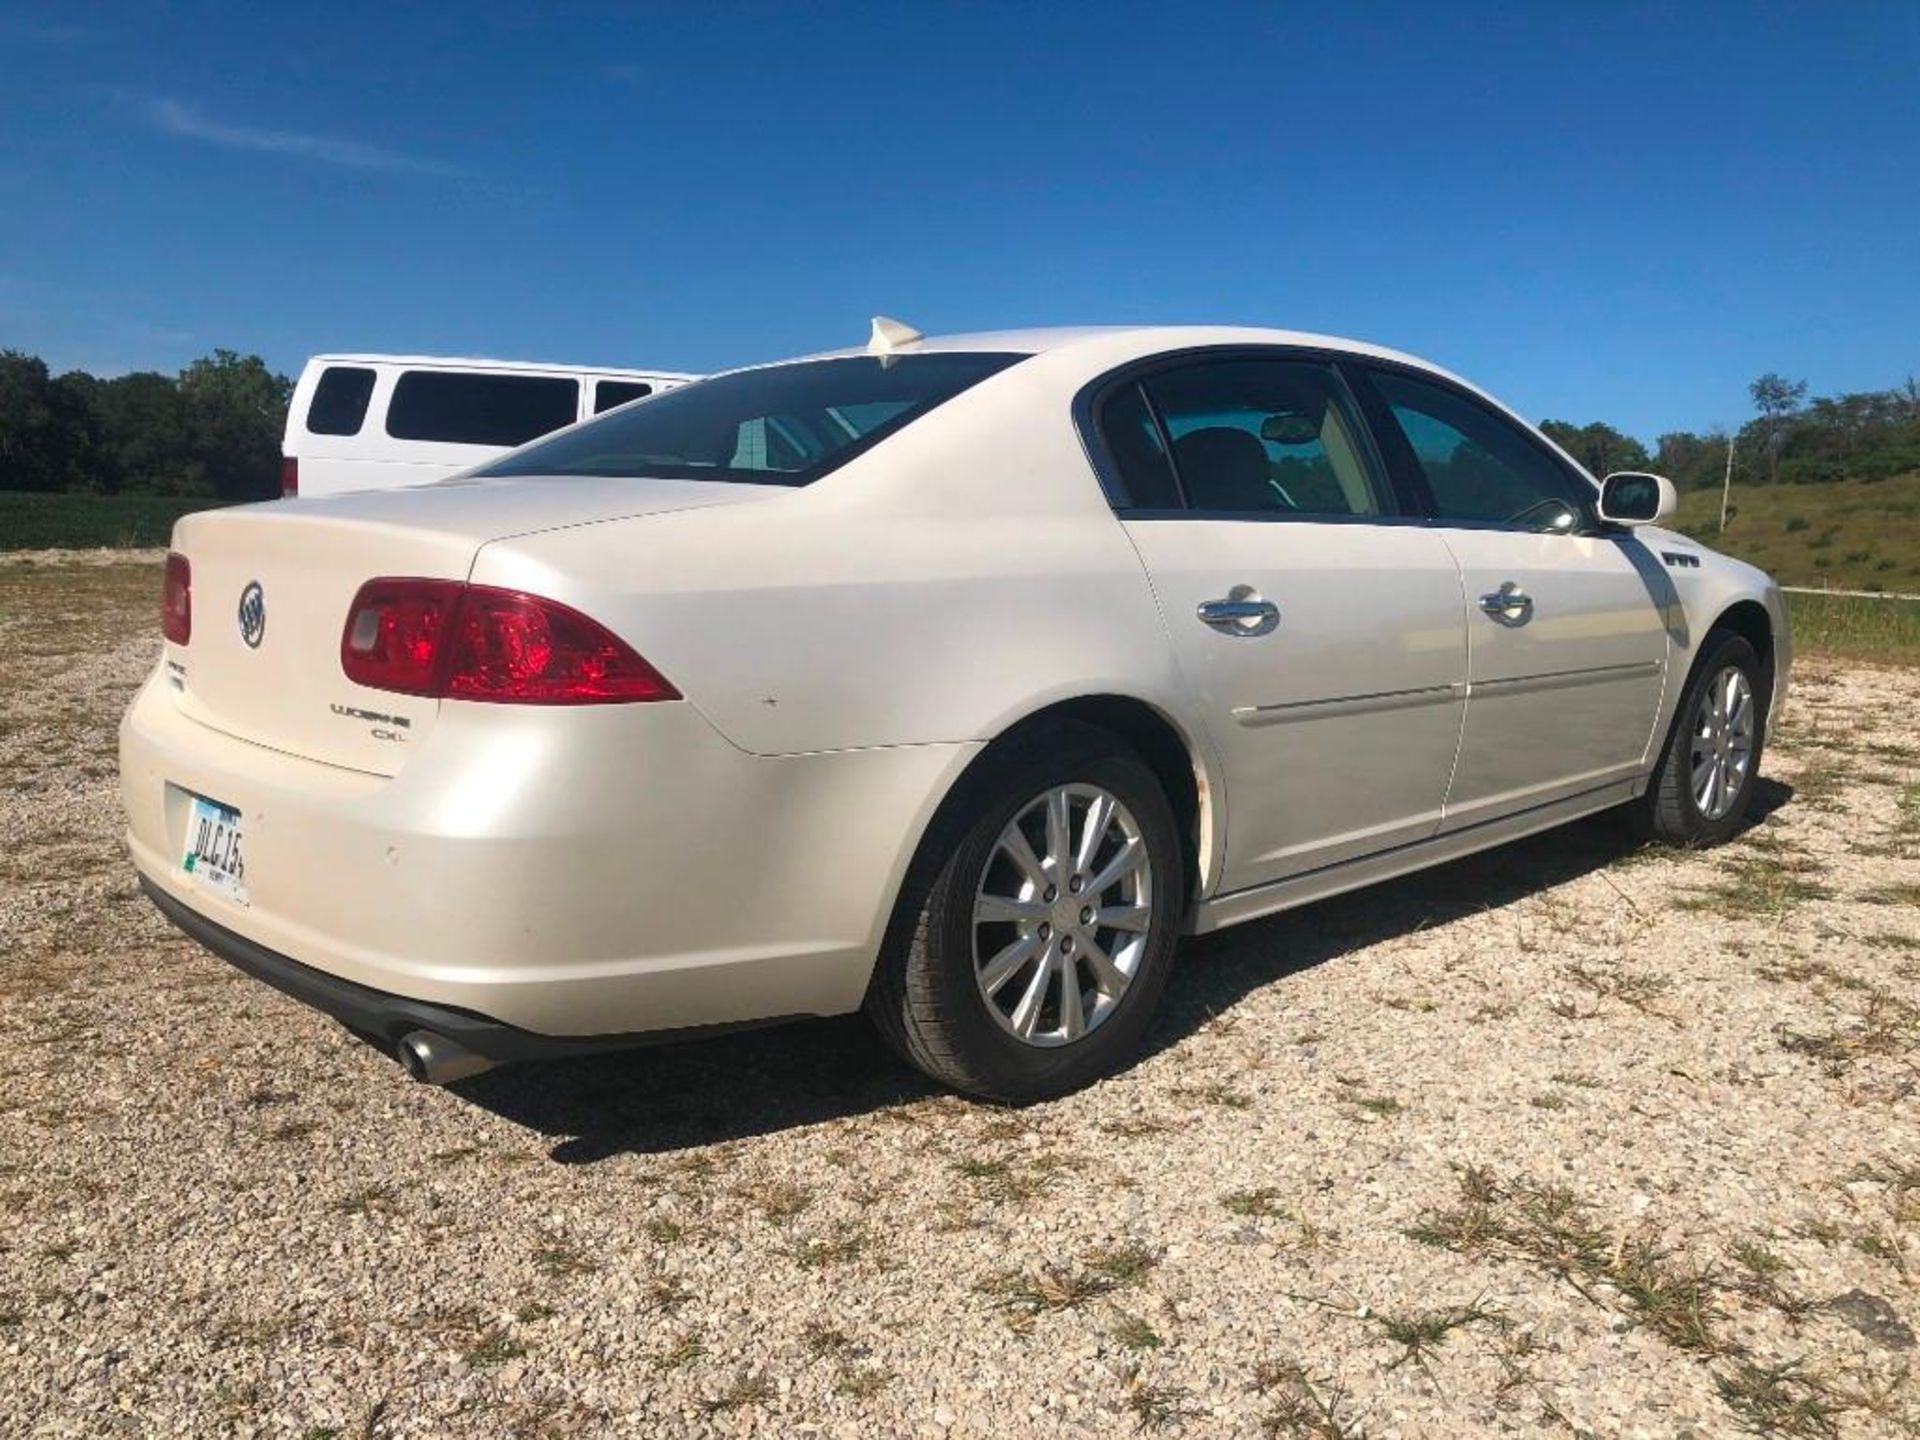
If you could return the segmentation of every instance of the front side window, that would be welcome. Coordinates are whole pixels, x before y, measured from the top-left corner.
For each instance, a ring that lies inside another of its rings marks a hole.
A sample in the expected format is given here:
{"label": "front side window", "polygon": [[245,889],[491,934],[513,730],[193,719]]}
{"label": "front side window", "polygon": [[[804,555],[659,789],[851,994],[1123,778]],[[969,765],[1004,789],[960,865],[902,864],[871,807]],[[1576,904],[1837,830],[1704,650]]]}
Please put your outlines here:
{"label": "front side window", "polygon": [[1198,363],[1148,377],[1142,387],[1171,442],[1172,465],[1189,509],[1230,513],[1341,517],[1379,516],[1390,508],[1357,439],[1361,433],[1333,367],[1305,361],[1236,359]]}
{"label": "front side window", "polygon": [[578,414],[579,385],[576,380],[550,376],[414,370],[403,373],[397,381],[386,421],[388,435],[400,439],[506,447],[516,446],[574,423]]}
{"label": "front side window", "polygon": [[314,435],[351,436],[358,434],[364,421],[375,382],[375,371],[370,368],[351,366],[331,366],[323,371],[315,387],[307,415],[307,430]]}
{"label": "front side window", "polygon": [[477,472],[484,475],[579,475],[677,478],[804,486],[975,384],[1024,358],[1017,354],[957,352],[796,362],[731,373],[667,390],[642,405],[611,413],[498,461]]}
{"label": "front side window", "polygon": [[1540,446],[1509,421],[1456,391],[1391,371],[1372,371],[1369,378],[1390,412],[1430,492],[1436,516],[1441,520],[1499,524],[1543,532],[1570,532],[1586,527],[1592,497]]}

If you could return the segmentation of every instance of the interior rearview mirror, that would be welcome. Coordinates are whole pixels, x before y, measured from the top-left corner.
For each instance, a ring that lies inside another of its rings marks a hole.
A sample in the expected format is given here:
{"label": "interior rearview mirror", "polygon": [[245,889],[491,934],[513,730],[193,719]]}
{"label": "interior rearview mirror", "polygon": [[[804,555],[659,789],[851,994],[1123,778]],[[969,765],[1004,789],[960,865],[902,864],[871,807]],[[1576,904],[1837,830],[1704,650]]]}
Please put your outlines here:
{"label": "interior rearview mirror", "polygon": [[1261,425],[1260,435],[1262,440],[1284,446],[1296,446],[1317,443],[1320,439],[1320,422],[1312,416],[1299,412],[1288,412],[1268,416]]}
{"label": "interior rearview mirror", "polygon": [[1614,472],[1604,478],[1599,511],[1603,520],[1629,526],[1660,523],[1672,517],[1678,508],[1677,490],[1672,482],[1664,477],[1644,472]]}

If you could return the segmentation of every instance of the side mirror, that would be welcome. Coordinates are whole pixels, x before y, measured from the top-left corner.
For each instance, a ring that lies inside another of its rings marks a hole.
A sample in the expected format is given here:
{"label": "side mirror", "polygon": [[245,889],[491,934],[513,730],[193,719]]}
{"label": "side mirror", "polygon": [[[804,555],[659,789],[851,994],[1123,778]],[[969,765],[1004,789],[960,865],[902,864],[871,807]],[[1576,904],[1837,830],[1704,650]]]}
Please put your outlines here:
{"label": "side mirror", "polygon": [[1677,491],[1672,482],[1664,477],[1644,472],[1614,472],[1603,480],[1600,501],[1600,516],[1604,521],[1631,526],[1660,523],[1674,516],[1678,505]]}

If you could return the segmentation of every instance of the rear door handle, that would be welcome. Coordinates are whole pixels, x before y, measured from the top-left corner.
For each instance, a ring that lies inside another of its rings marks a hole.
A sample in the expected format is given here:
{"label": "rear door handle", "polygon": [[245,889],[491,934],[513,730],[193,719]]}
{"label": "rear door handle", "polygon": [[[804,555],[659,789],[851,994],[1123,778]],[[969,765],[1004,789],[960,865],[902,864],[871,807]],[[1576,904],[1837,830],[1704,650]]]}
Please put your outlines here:
{"label": "rear door handle", "polygon": [[1502,620],[1515,620],[1523,618],[1530,614],[1534,603],[1532,597],[1518,587],[1517,582],[1507,581],[1502,584],[1498,591],[1482,595],[1479,599],[1480,608],[1489,615]]}
{"label": "rear door handle", "polygon": [[1269,634],[1279,625],[1280,615],[1277,605],[1251,592],[1247,587],[1236,587],[1229,598],[1204,601],[1197,606],[1196,613],[1201,622],[1228,635],[1251,637]]}

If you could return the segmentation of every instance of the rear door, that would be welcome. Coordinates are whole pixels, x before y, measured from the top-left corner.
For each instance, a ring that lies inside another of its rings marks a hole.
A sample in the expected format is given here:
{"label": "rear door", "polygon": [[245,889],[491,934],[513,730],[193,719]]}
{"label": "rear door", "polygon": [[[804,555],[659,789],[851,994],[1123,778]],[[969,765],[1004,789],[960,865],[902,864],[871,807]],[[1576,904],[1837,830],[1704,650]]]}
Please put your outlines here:
{"label": "rear door", "polygon": [[1438,536],[1402,516],[1336,368],[1325,361],[1261,352],[1197,358],[1123,379],[1104,392],[1092,411],[1098,444],[1125,489],[1120,517],[1144,562],[1180,666],[1201,710],[1224,769],[1225,857],[1221,893],[1255,886],[1435,834],[1459,736],[1467,671],[1458,568]]}
{"label": "rear door", "polygon": [[1596,521],[1594,488],[1534,436],[1479,398],[1436,377],[1397,369],[1369,367],[1354,383],[1364,389],[1383,452],[1432,514],[1435,531],[1458,562],[1463,576],[1470,690],[1458,764],[1447,799],[1444,829],[1455,829],[1632,778],[1644,763],[1666,676],[1668,644],[1664,609],[1646,575],[1660,576],[1632,535],[1607,533]]}

